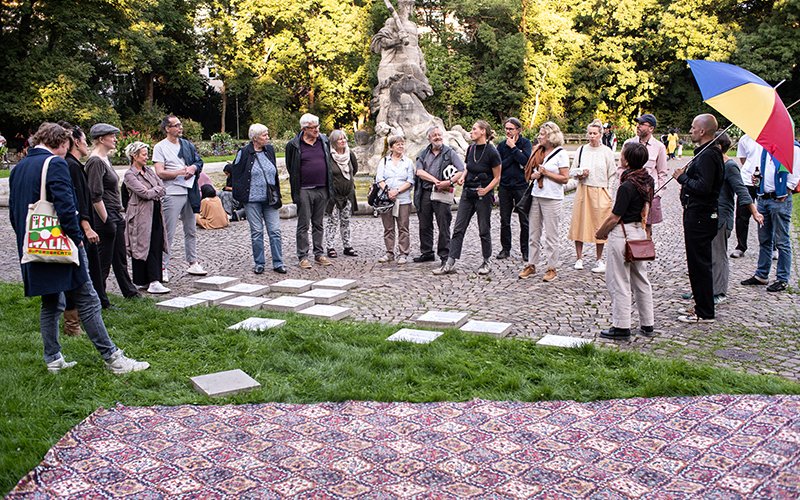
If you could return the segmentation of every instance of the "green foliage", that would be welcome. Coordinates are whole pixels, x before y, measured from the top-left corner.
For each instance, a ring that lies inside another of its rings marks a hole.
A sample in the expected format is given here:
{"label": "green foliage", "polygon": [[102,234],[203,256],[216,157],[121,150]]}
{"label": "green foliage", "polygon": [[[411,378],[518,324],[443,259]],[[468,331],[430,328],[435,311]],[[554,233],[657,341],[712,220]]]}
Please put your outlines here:
{"label": "green foliage", "polygon": [[191,141],[198,141],[202,139],[203,131],[202,125],[198,122],[189,118],[185,117],[180,118],[183,128],[183,137]]}
{"label": "green foliage", "polygon": [[163,133],[159,130],[159,126],[162,120],[168,113],[163,107],[156,105],[151,107],[144,106],[141,111],[130,116],[123,121],[124,127],[129,130],[139,131],[143,136],[148,137],[152,140],[161,137],[163,138]]}
{"label": "green foliage", "polygon": [[152,152],[153,141],[152,137],[136,130],[130,130],[119,135],[117,145],[114,156],[112,159],[112,164],[117,165],[123,165],[129,163],[125,153],[126,147],[134,142],[139,141],[147,143],[151,154]]}

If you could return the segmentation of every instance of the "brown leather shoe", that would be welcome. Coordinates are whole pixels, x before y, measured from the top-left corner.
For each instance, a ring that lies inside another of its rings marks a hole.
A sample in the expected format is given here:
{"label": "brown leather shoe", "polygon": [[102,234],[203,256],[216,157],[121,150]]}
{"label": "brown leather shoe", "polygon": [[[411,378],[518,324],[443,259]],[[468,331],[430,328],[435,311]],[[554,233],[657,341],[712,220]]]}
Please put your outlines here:
{"label": "brown leather shoe", "polygon": [[312,266],[309,260],[305,258],[301,260],[300,259],[299,267],[302,269],[310,269],[313,267]]}
{"label": "brown leather shoe", "polygon": [[80,336],[82,332],[79,316],[77,309],[64,310],[63,317],[64,320],[63,325],[63,331],[65,335],[72,336]]}
{"label": "brown leather shoe", "polygon": [[528,264],[523,269],[518,275],[520,279],[526,279],[534,275],[536,270],[534,265]]}
{"label": "brown leather shoe", "polygon": [[543,281],[547,282],[551,282],[557,278],[557,274],[555,269],[551,268],[547,269],[543,277]]}
{"label": "brown leather shoe", "polygon": [[321,255],[314,258],[317,264],[324,266],[328,266],[332,265],[332,262],[325,255]]}

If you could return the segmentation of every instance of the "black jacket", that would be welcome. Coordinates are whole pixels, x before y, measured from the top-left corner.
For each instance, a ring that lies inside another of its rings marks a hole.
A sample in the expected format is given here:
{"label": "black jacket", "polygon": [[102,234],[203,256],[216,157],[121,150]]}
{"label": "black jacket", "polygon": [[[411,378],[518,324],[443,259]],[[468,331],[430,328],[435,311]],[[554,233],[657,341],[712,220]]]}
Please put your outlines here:
{"label": "black jacket", "polygon": [[532,152],[532,144],[528,139],[520,135],[514,149],[507,147],[505,136],[497,145],[497,149],[502,161],[502,170],[500,186],[504,188],[515,189],[523,189],[527,187],[528,183],[525,179],[524,174],[524,170],[528,160]]}
{"label": "black jacket", "polygon": [[[239,161],[232,164],[230,168],[232,189],[232,195],[234,199],[240,203],[245,204],[249,202],[252,167],[256,159],[256,152],[252,142],[241,148],[237,154]],[[274,148],[272,145],[265,145],[264,150],[267,157],[276,167],[276,172],[274,182],[278,197],[278,202],[270,206],[277,209],[282,206],[280,195],[279,177],[277,173],[277,166]]]}
{"label": "black jacket", "polygon": [[[292,201],[298,204],[302,183],[300,166],[301,162],[300,143],[302,131],[286,144],[285,153],[286,166],[289,176]],[[333,197],[332,160],[330,153],[330,145],[326,135],[320,133],[318,138],[322,143],[327,165],[327,188],[329,197]]]}
{"label": "black jacket", "polygon": [[92,205],[83,164],[75,157],[68,152],[65,159],[69,167],[69,171],[75,192],[77,202],[77,206],[80,216],[81,221],[86,220],[93,229],[95,225],[94,210]]}
{"label": "black jacket", "polygon": [[724,179],[724,166],[721,152],[716,146],[704,148],[694,159],[685,172],[676,179],[681,185],[680,198],[684,209],[711,213],[717,212],[719,196]]}

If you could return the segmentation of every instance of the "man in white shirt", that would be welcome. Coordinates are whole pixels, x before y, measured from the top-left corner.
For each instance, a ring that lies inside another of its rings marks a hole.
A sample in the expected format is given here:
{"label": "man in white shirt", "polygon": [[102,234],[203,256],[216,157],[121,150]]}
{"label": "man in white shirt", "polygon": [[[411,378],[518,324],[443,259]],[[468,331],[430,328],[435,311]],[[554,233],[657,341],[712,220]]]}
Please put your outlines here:
{"label": "man in white shirt", "polygon": [[[206,275],[207,273],[199,263],[196,245],[196,226],[195,213],[199,211],[199,191],[197,177],[202,170],[203,162],[193,145],[187,140],[182,138],[183,129],[179,118],[173,115],[167,115],[162,121],[160,127],[167,137],[153,147],[153,160],[156,173],[164,182],[166,194],[162,201],[162,211],[170,249],[172,248],[178,219],[182,220],[184,235],[185,259],[190,264],[187,273],[194,275]],[[163,282],[169,282],[168,267],[171,251],[163,255]],[[192,207],[195,200],[197,208]]]}
{"label": "man in white shirt", "polygon": [[[757,200],[756,195],[757,187],[753,182],[753,175],[757,164],[759,164],[763,148],[750,137],[745,134],[739,139],[737,147],[737,156],[742,167],[741,170],[742,181],[747,188],[752,199]],[[747,242],[751,215],[746,205],[737,205],[735,220],[735,229],[737,240],[737,245],[730,255],[733,258],[739,258],[743,256],[747,249]]]}

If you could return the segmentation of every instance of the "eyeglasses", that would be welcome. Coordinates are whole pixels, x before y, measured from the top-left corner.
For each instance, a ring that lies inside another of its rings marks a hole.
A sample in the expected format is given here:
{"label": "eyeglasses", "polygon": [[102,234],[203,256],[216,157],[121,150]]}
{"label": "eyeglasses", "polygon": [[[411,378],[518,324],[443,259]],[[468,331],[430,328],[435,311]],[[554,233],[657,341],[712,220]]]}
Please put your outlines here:
{"label": "eyeglasses", "polygon": [[183,127],[181,126],[183,125],[179,122],[178,123],[170,124],[169,124],[167,128]]}

